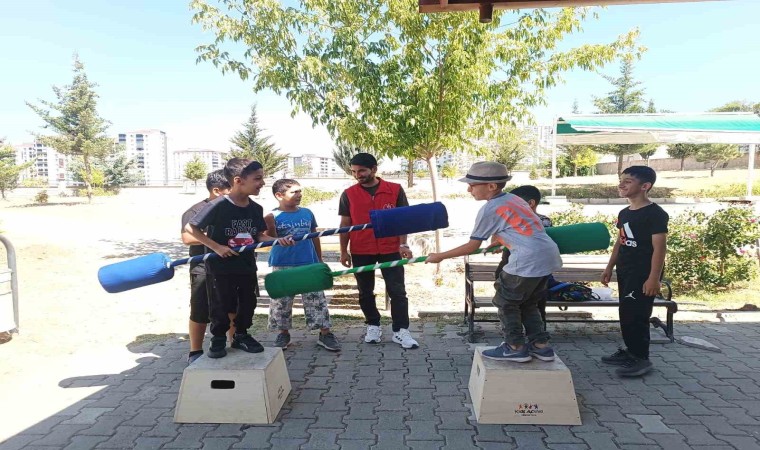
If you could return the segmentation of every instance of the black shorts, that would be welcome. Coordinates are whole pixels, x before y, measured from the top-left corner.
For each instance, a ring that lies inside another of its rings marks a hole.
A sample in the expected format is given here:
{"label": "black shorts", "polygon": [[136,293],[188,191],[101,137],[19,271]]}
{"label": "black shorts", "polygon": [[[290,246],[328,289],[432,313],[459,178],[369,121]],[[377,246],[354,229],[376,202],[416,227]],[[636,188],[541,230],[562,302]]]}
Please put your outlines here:
{"label": "black shorts", "polygon": [[191,292],[190,301],[190,320],[197,323],[209,323],[209,298],[205,272],[190,272],[190,279]]}
{"label": "black shorts", "polygon": [[[206,283],[207,278],[205,271],[199,270],[190,273],[191,296],[190,297],[190,320],[197,323],[210,323],[209,294],[212,288],[211,284]],[[227,312],[235,314],[236,310],[235,307],[230,307]]]}

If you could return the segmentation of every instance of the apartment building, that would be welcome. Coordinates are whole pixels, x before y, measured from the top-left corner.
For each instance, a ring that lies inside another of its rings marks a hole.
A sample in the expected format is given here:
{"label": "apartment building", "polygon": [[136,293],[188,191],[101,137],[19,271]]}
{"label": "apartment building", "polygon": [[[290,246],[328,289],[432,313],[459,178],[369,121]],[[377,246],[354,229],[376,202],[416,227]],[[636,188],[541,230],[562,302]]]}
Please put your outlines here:
{"label": "apartment building", "polygon": [[168,184],[169,178],[169,164],[166,133],[156,129],[146,129],[122,133],[118,134],[117,143],[123,145],[129,158],[134,158],[136,162],[135,166],[141,175],[139,184],[150,186],[163,186]]}
{"label": "apartment building", "polygon": [[184,180],[184,172],[186,164],[191,161],[196,157],[205,163],[206,167],[209,172],[223,168],[228,158],[228,153],[215,150],[198,148],[189,148],[187,149],[177,150],[173,152],[172,162],[171,179],[175,181],[179,181]]}
{"label": "apartment building", "polygon": [[31,179],[46,179],[48,186],[57,186],[62,182],[68,183],[72,181],[68,170],[68,157],[59,153],[55,149],[46,146],[40,142],[35,141],[14,146],[16,154],[16,164],[22,164],[34,160],[35,162],[31,167],[19,174],[19,181]]}

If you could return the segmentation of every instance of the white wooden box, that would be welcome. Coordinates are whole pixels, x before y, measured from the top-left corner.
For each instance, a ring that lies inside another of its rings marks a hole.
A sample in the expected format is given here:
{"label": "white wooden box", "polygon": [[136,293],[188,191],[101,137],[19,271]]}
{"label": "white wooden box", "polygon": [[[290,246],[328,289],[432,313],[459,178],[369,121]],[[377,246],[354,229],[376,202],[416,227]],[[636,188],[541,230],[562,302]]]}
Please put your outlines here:
{"label": "white wooden box", "polygon": [[175,412],[174,421],[180,423],[230,423],[263,424],[273,423],[291,390],[291,386],[284,357],[281,348],[267,348],[261,353],[251,353],[228,348],[227,356],[216,359],[209,358],[205,354],[187,367],[184,371]]}
{"label": "white wooden box", "polygon": [[581,425],[580,416],[572,378],[569,370],[558,356],[551,362],[540,361],[536,359],[527,363],[493,360],[482,357],[481,352],[486,348],[478,347],[475,351],[469,383],[469,390],[473,403],[474,412],[478,422],[485,424]]}

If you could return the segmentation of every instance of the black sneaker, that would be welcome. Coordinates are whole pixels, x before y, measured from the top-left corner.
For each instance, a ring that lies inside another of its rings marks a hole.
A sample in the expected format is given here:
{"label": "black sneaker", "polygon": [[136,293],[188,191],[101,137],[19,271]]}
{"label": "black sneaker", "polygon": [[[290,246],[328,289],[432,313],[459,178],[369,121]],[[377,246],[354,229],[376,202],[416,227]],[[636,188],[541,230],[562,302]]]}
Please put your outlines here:
{"label": "black sneaker", "polygon": [[601,357],[601,361],[606,364],[615,365],[624,365],[633,358],[631,354],[625,349],[619,348],[616,352],[608,356]]}
{"label": "black sneaker", "polygon": [[203,351],[198,351],[196,352],[190,352],[188,356],[188,365],[192,364],[194,362],[198,359],[203,355]]}
{"label": "black sneaker", "polygon": [[330,351],[336,351],[336,352],[341,350],[341,346],[333,333],[329,333],[325,334],[319,334],[318,343],[321,346]]}
{"label": "black sneaker", "polygon": [[287,348],[291,341],[291,337],[290,334],[287,334],[282,333],[278,334],[274,343],[274,347],[280,348],[284,350],[287,349]]}
{"label": "black sneaker", "polygon": [[636,377],[641,376],[649,372],[653,368],[653,364],[647,359],[633,358],[626,362],[620,368],[616,369],[616,374],[621,377]]}
{"label": "black sneaker", "polygon": [[227,341],[226,335],[219,337],[215,336],[211,338],[211,344],[207,354],[209,358],[219,358],[223,357],[227,355],[226,347]]}
{"label": "black sneaker", "polygon": [[235,333],[231,346],[233,348],[240,349],[250,353],[259,353],[264,351],[264,347],[249,334],[247,333]]}

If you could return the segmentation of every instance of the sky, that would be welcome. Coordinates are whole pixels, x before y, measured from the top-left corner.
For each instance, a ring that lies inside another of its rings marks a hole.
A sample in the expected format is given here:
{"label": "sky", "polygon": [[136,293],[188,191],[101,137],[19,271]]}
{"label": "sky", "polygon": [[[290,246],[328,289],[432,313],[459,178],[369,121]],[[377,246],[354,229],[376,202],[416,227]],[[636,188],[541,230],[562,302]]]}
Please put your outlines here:
{"label": "sky", "polygon": [[[234,74],[223,75],[209,63],[196,63],[195,46],[212,41],[212,34],[191,23],[192,14],[186,1],[135,0],[106,2],[99,0],[46,1],[42,0],[1,0],[0,7],[0,136],[15,144],[31,141],[34,133],[41,132],[42,120],[24,103],[55,99],[51,87],[69,84],[72,78],[72,54],[78,53],[90,80],[98,83],[99,114],[111,122],[109,134],[153,128],[167,132],[170,151],[188,148],[229,149],[229,139],[248,118],[251,106],[256,103],[261,125],[283,151],[292,155],[308,153],[328,155],[334,146],[325,128],[313,128],[307,115],[290,116],[291,106],[285,97],[269,92],[253,93],[250,81],[243,82]],[[599,11],[600,18],[586,23],[584,32],[567,38],[563,46],[610,42],[618,35],[638,26],[641,33],[640,43],[649,49],[636,65],[635,75],[658,108],[682,112],[701,112],[735,99],[760,101],[760,47],[756,31],[760,8],[759,0],[730,0],[671,4],[611,6]],[[603,96],[611,87],[598,73],[577,71],[564,74],[565,83],[549,90],[546,106],[533,110],[538,124],[550,124],[553,117],[569,113],[576,99],[582,113],[593,113],[592,96]],[[617,76],[618,64],[611,64],[599,72]]]}

